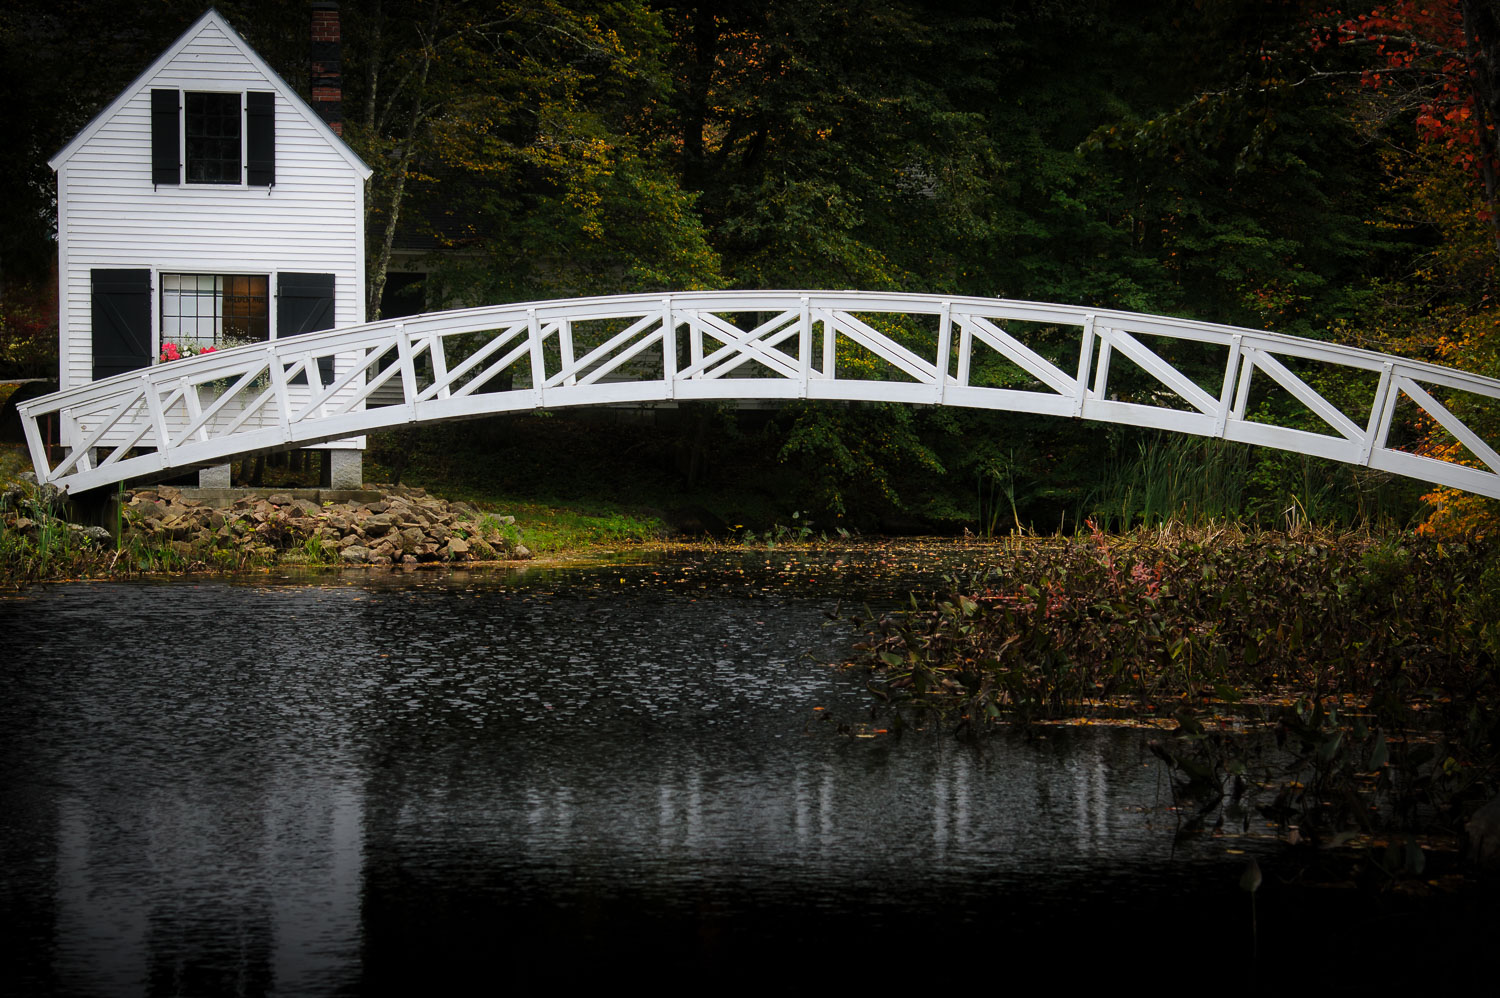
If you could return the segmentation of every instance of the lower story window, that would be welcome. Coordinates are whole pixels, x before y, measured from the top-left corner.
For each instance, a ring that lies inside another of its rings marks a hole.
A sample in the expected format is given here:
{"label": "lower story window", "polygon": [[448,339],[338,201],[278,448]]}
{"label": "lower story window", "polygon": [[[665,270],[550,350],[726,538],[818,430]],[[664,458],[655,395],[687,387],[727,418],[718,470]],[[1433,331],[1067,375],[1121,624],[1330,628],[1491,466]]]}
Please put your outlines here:
{"label": "lower story window", "polygon": [[196,353],[207,347],[220,348],[269,339],[269,309],[268,276],[257,275],[161,274],[161,338],[163,355],[168,353],[167,344],[173,344],[180,353]]}

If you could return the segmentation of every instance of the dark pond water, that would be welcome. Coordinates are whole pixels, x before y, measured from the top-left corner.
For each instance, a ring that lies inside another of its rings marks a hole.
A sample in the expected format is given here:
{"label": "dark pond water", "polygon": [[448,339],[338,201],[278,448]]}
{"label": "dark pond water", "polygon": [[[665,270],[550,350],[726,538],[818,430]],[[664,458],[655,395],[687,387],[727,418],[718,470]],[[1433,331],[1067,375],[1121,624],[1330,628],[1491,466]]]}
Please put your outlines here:
{"label": "dark pond water", "polygon": [[[1451,939],[1473,914],[1370,906],[1351,891],[1306,910],[1304,896],[1276,880],[1277,854],[1263,838],[1174,840],[1169,794],[1139,732],[1083,730],[960,741],[944,730],[875,736],[861,677],[821,664],[844,657],[851,635],[824,620],[840,601],[890,601],[910,583],[886,555],[832,561],[777,555],[492,575],[413,575],[48,586],[0,602],[4,695],[0,703],[0,849],[7,992],[118,994],[403,994],[478,980],[486,991],[651,974],[656,983],[731,985],[757,978],[869,988],[900,981],[981,982],[1209,974],[1220,988],[1314,971],[1342,983],[1389,956],[1382,939]],[[1271,885],[1261,893],[1260,960],[1252,961],[1249,898],[1237,886],[1246,856],[1260,855]]]}

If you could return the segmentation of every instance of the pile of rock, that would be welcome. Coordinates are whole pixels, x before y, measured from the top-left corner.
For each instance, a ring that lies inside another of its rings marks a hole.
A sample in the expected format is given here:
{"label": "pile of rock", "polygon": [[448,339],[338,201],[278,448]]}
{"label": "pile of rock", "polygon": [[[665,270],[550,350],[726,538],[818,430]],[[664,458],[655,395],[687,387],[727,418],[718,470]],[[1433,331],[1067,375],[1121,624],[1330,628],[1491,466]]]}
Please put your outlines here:
{"label": "pile of rock", "polygon": [[422,489],[397,488],[369,495],[370,500],[322,501],[289,493],[259,495],[198,497],[164,485],[130,493],[124,507],[127,535],[140,535],[149,543],[165,544],[185,560],[211,560],[216,552],[227,552],[238,560],[296,564],[339,562],[354,565],[406,565],[530,558],[530,552],[519,541],[513,517],[484,514],[471,504],[429,497]]}
{"label": "pile of rock", "polygon": [[7,482],[0,490],[0,530],[38,542],[42,541],[43,533],[65,530],[86,545],[106,548],[112,541],[112,536],[107,529],[68,522],[63,518],[64,497],[61,491],[51,484],[37,486],[35,475],[25,471],[17,481]]}

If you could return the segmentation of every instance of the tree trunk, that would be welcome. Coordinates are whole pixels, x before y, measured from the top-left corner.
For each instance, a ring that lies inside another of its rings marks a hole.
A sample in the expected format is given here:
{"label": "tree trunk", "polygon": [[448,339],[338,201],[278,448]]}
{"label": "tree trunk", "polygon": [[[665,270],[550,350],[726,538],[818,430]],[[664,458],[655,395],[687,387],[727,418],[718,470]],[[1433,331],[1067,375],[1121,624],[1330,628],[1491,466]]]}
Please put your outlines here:
{"label": "tree trunk", "polygon": [[1500,149],[1497,145],[1495,129],[1500,123],[1500,11],[1495,0],[1462,0],[1461,11],[1467,51],[1467,70],[1479,118],[1477,124],[1481,175],[1484,183],[1487,219],[1496,253],[1500,256],[1500,219],[1497,215],[1497,189],[1500,185]]}
{"label": "tree trunk", "polygon": [[685,15],[693,20],[690,31],[692,42],[689,52],[685,53],[686,64],[683,109],[679,119],[682,138],[682,172],[684,187],[690,190],[702,192],[706,181],[705,147],[703,137],[707,122],[713,71],[718,50],[719,30],[716,18],[711,9],[696,9]]}
{"label": "tree trunk", "polygon": [[408,171],[415,152],[417,136],[425,120],[421,98],[431,65],[432,54],[430,48],[424,52],[422,72],[413,97],[412,112],[393,179],[393,187],[380,251],[376,259],[370,278],[366,318],[370,321],[380,318],[380,306],[398,225]]}

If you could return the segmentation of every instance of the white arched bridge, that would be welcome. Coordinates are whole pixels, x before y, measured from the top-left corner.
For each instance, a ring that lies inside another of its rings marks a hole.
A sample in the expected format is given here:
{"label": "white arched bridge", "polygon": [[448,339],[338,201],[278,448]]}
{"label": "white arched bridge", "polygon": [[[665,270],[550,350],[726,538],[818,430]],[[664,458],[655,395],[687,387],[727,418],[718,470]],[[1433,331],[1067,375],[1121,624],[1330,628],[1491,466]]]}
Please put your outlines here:
{"label": "white arched bridge", "polygon": [[[1324,341],[1174,318],[1053,304],[977,298],[846,291],[725,291],[581,298],[452,310],[316,332],[164,363],[26,402],[20,406],[38,479],[77,493],[133,478],[218,464],[245,455],[347,438],[382,428],[530,409],[703,400],[857,400],[984,408],[1135,425],[1269,446],[1377,469],[1500,498],[1500,454],[1469,424],[1500,400],[1500,380]],[[1440,457],[1413,452],[1414,439],[1434,424],[1447,433]],[[50,420],[59,432],[54,450],[41,427]]]}

